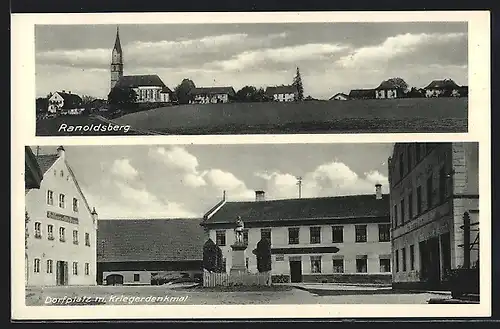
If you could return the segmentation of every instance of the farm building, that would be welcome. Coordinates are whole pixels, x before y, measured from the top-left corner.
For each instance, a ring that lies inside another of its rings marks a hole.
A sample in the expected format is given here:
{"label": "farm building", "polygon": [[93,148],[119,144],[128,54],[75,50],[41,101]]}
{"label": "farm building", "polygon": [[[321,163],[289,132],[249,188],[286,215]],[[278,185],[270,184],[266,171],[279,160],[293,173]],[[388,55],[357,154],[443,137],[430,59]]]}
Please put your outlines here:
{"label": "farm building", "polygon": [[348,95],[344,93],[338,93],[336,94],[329,99],[330,101],[333,100],[339,100],[343,101],[348,100],[350,99],[349,95]]}
{"label": "farm building", "polygon": [[200,219],[109,219],[105,220],[99,220],[98,229],[97,263],[99,284],[150,285],[154,281],[155,277],[181,274],[185,273],[191,277],[202,271],[203,244],[203,230],[200,225]]}
{"label": "farm building", "polygon": [[426,97],[457,97],[462,96],[462,97],[466,96],[468,88],[465,86],[462,87],[458,85],[451,79],[445,79],[441,80],[434,80],[428,85],[424,88]]}
{"label": "farm building", "polygon": [[298,92],[296,87],[292,85],[286,85],[288,86],[283,86],[267,87],[265,93],[271,98],[275,101],[284,102],[294,101],[296,100],[298,96]]}
{"label": "farm building", "polygon": [[189,92],[193,98],[192,103],[201,104],[226,103],[230,101],[231,97],[234,97],[236,93],[233,87],[205,87],[201,88],[195,88]]}
{"label": "farm building", "polygon": [[53,93],[48,99],[48,113],[68,113],[74,111],[83,111],[82,104],[82,98],[78,95],[74,94],[70,91],[66,92],[66,90],[58,91]]}
{"label": "farm building", "polygon": [[373,89],[355,89],[350,91],[349,96],[350,99],[374,99],[375,97],[375,90]]}

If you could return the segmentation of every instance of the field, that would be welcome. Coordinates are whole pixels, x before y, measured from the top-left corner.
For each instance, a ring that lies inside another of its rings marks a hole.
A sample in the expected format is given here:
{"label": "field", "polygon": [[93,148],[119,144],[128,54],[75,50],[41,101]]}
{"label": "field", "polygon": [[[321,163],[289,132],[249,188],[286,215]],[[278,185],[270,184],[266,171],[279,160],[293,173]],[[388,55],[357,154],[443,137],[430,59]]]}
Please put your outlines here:
{"label": "field", "polygon": [[[112,120],[118,125],[130,125],[132,129],[159,134],[174,134],[178,135],[229,134],[335,133],[385,133],[436,132],[468,132],[468,98],[421,98],[415,99],[381,100],[365,100],[291,103],[240,103],[172,106],[128,114]],[[37,134],[41,131],[45,135],[50,132],[57,136],[57,128],[37,128]],[[48,123],[39,123],[44,126]]]}

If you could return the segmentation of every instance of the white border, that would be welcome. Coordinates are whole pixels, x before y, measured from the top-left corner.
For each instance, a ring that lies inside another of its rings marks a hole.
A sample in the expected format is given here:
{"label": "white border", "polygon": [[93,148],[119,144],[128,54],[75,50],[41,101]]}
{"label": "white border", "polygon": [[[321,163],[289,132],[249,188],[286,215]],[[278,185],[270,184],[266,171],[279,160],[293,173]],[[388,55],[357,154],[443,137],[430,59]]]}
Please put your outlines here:
{"label": "white border", "polygon": [[[162,319],[273,318],[383,317],[431,317],[442,318],[491,315],[491,224],[490,87],[490,16],[488,11],[395,12],[305,12],[267,13],[142,13],[62,14],[14,14],[11,18],[11,47],[12,151],[11,163],[12,225],[12,319],[58,320],[81,319]],[[341,304],[323,305],[225,305],[111,306],[66,307],[46,306],[25,306],[24,261],[24,247],[22,236],[24,231],[24,207],[23,166],[25,145],[99,145],[152,144],[201,144],[292,143],[398,142],[421,141],[480,141],[479,165],[480,175],[481,287],[481,303],[476,305],[370,305],[366,304],[346,305]],[[286,135],[196,136],[51,137],[35,137],[35,119],[33,113],[35,97],[34,24],[157,24],[229,23],[344,22],[402,22],[407,21],[468,21],[469,32],[469,134],[398,134]]]}

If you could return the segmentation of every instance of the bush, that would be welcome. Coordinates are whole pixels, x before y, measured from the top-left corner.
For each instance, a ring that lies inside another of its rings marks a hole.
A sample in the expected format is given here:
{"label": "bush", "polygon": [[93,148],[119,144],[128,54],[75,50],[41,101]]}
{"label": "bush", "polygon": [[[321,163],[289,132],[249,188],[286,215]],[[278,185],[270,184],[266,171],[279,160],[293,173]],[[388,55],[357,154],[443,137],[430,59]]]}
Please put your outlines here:
{"label": "bush", "polygon": [[255,253],[257,257],[257,268],[259,272],[266,272],[271,270],[271,245],[269,241],[265,238],[262,238],[257,244],[257,249],[256,247]]}
{"label": "bush", "polygon": [[274,283],[289,283],[290,281],[290,276],[288,275],[273,275],[271,278],[271,282]]}

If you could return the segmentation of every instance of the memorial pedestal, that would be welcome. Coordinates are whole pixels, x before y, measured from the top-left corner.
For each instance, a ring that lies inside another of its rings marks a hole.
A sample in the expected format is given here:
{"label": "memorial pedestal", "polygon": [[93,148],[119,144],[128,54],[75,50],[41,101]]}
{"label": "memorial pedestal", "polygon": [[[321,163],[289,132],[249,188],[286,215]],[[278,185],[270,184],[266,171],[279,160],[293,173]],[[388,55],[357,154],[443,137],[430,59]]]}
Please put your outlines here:
{"label": "memorial pedestal", "polygon": [[247,248],[247,244],[241,243],[236,243],[231,246],[232,250],[232,265],[230,271],[230,273],[245,273],[247,272],[246,263],[246,256],[245,252]]}

